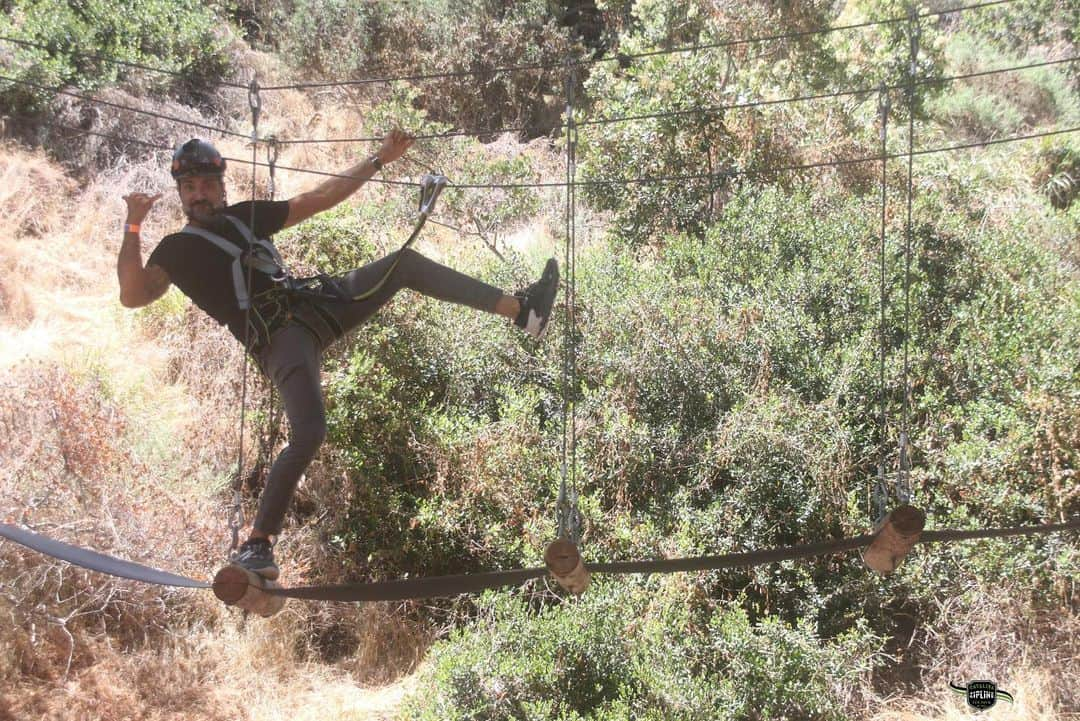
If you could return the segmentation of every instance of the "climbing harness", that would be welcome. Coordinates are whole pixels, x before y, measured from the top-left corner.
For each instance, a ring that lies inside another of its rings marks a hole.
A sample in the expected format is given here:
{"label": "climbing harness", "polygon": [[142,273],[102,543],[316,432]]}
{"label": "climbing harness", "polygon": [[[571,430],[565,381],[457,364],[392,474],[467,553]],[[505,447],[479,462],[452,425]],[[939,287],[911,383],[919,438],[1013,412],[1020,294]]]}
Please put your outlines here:
{"label": "climbing harness", "polygon": [[245,252],[242,248],[218,234],[206,229],[189,224],[179,232],[198,236],[208,241],[233,258],[231,269],[234,289],[240,310],[248,310],[252,304],[248,294],[248,283],[245,277],[245,268],[258,271],[268,276],[275,282],[286,281],[288,277],[283,268],[283,262],[280,255],[270,241],[256,238],[246,223],[232,216],[224,215],[225,219],[238,231],[248,244],[249,251]]}
{"label": "climbing harness", "polygon": [[[370,298],[384,286],[399,263],[402,252],[413,244],[433,210],[437,199],[448,181],[443,175],[425,175],[421,183],[418,218],[413,231],[398,251],[392,264],[372,287],[360,294],[351,295],[342,290],[331,276],[324,274],[300,278],[289,273],[279,252],[270,240],[256,237],[249,225],[230,215],[223,216],[247,243],[246,250],[215,232],[188,224],[180,232],[203,238],[233,258],[231,272],[238,305],[245,312],[248,332],[252,333],[246,345],[256,353],[267,344],[274,333],[292,320],[311,331],[324,347],[343,334],[343,330],[332,314],[322,307],[321,303],[356,302]],[[252,271],[259,272],[271,281],[272,287],[252,297],[249,292]]]}

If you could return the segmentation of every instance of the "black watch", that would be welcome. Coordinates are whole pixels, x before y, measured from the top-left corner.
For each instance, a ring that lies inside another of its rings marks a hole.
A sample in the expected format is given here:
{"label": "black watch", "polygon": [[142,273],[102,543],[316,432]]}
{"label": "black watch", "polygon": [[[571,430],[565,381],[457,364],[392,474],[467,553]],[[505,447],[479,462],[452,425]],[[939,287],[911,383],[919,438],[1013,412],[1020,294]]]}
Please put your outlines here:
{"label": "black watch", "polygon": [[384,164],[377,155],[373,155],[370,160],[372,165],[376,171],[380,171],[383,168]]}

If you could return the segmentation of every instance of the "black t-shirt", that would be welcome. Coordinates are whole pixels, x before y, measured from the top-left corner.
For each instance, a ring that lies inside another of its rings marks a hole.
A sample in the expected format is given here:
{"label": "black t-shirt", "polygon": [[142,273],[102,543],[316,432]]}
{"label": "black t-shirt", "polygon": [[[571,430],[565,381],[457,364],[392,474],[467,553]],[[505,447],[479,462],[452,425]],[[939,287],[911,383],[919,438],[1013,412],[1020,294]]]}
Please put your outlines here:
{"label": "black t-shirt", "polygon": [[[147,266],[157,264],[168,274],[170,280],[200,308],[221,324],[226,325],[236,338],[242,342],[244,338],[244,312],[239,308],[232,273],[234,258],[209,241],[196,235],[179,232],[164,237],[147,260]],[[281,229],[287,220],[289,201],[254,201],[255,208],[253,234],[259,238],[268,238]],[[245,250],[250,246],[229,220],[221,218],[216,227],[208,229]],[[222,212],[238,219],[250,227],[252,220],[252,201],[246,201],[224,208]],[[270,279],[261,272],[252,272],[252,287],[249,292],[249,298],[273,286]]]}

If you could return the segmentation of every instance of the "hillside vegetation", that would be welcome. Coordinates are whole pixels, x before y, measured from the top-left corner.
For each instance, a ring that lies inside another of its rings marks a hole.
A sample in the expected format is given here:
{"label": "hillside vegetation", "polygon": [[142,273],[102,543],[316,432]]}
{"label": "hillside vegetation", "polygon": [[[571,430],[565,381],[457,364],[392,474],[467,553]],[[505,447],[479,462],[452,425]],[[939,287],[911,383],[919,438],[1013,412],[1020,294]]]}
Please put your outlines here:
{"label": "hillside vegetation", "polygon": [[[210,138],[228,158],[251,158],[249,84],[303,86],[261,91],[260,133],[283,140],[377,138],[396,125],[425,136],[384,177],[408,181],[438,169],[460,187],[447,188],[417,247],[425,254],[512,292],[534,278],[547,257],[565,258],[566,211],[567,100],[571,94],[576,136],[574,313],[560,296],[551,334],[539,346],[501,320],[405,292],[324,359],[329,438],[301,483],[276,550],[286,585],[360,582],[537,566],[554,535],[562,465],[574,463],[587,562],[721,554],[847,537],[872,530],[879,465],[897,504],[900,433],[910,436],[912,502],[927,512],[928,528],[976,528],[1060,522],[1080,516],[1080,158],[1080,6],[1066,0],[1015,0],[949,14],[939,1],[910,10],[900,2],[481,1],[189,0],[0,0],[0,115],[0,518],[46,535],[201,579],[224,561],[239,439],[242,350],[177,290],[137,312],[120,307],[114,267],[127,191],[164,193],[143,227],[144,253],[185,221],[166,166],[171,146],[192,136]],[[149,587],[84,571],[0,541],[0,719],[502,719],[569,720],[966,719],[973,712],[948,685],[989,678],[1016,698],[992,709],[995,719],[1066,719],[1080,707],[1080,554],[1075,533],[918,546],[892,576],[873,575],[855,553],[739,569],[661,576],[599,576],[579,599],[546,580],[483,595],[388,604],[291,603],[273,619],[245,618],[204,593]],[[395,250],[412,228],[416,190],[372,182],[346,204],[279,234],[275,242],[298,272],[345,271]],[[272,186],[266,168],[230,163],[228,197],[288,197],[320,181],[291,167],[337,172],[373,152],[370,141],[281,144]],[[245,517],[252,517],[269,458],[287,438],[267,385],[250,369],[245,428]],[[575,450],[564,450],[563,406],[573,399]],[[574,322],[575,375],[564,375],[565,334]],[[918,23],[917,83],[909,83],[911,24]],[[889,86],[883,169],[879,85]]]}

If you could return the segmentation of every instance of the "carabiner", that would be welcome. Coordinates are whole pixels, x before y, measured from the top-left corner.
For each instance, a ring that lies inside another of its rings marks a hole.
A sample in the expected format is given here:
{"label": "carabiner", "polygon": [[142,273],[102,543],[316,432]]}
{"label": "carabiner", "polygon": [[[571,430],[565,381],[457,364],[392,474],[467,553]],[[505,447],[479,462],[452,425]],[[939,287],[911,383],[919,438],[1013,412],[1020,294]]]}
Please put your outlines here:
{"label": "carabiner", "polygon": [[256,77],[253,77],[249,85],[248,92],[249,105],[252,115],[252,142],[257,142],[257,131],[261,109],[261,98],[259,92],[259,85]]}
{"label": "carabiner", "polygon": [[421,219],[425,219],[429,216],[433,209],[437,199],[448,182],[446,176],[439,174],[425,174],[421,180],[419,207],[419,214]]}

